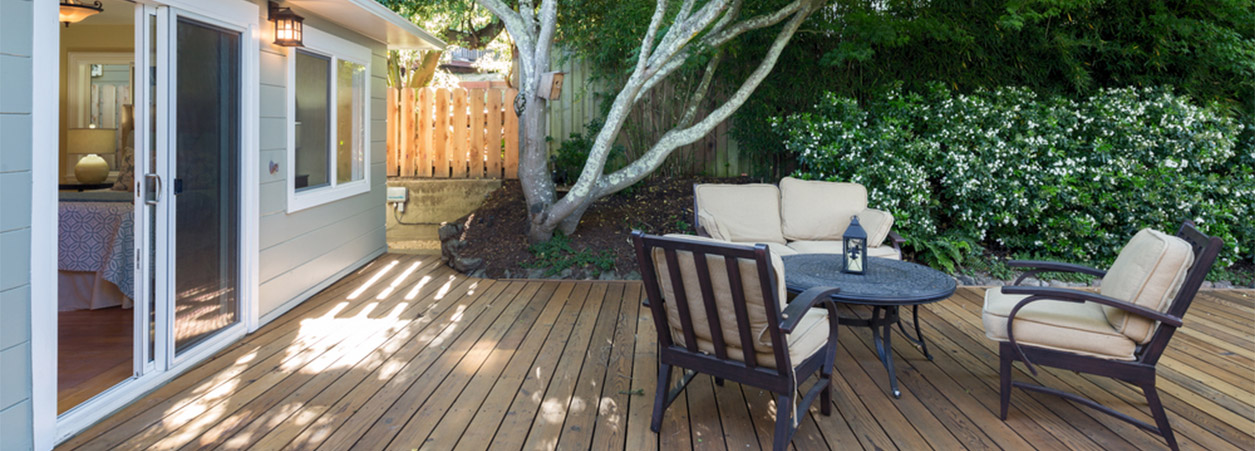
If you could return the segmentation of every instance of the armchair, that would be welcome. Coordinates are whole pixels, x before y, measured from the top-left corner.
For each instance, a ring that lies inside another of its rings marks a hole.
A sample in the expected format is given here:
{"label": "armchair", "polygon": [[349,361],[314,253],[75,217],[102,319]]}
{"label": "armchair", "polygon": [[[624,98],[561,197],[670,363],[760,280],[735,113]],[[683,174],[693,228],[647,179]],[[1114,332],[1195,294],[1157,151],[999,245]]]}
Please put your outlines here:
{"label": "armchair", "polygon": [[[1145,228],[1129,240],[1108,272],[1079,265],[1033,261],[1012,262],[1012,267],[1031,268],[1010,286],[987,290],[983,317],[987,337],[1000,342],[1000,418],[1006,420],[1012,387],[1063,397],[1162,436],[1171,449],[1176,450],[1178,446],[1155,387],[1157,362],[1183,318],[1222,245],[1221,239],[1198,232],[1192,222],[1185,221],[1175,237]],[[1023,361],[1030,373],[1037,375],[1036,366],[1043,365],[1114,378],[1139,386],[1143,391],[1155,425],[1151,425],[1072,393],[1012,380],[1012,362]],[[1041,272],[1072,272],[1104,277],[1101,293],[1059,288],[1019,286],[1023,279]]]}
{"label": "armchair", "polygon": [[[658,338],[659,350],[659,369],[651,429],[658,433],[665,410],[698,372],[710,374],[720,386],[724,379],[768,390],[777,396],[777,414],[773,444],[775,450],[787,449],[800,418],[818,396],[822,415],[831,415],[831,379],[837,348],[837,312],[831,296],[837,288],[818,287],[805,291],[786,306],[783,262],[764,245],[739,246],[707,238],[687,236],[652,236],[634,230],[633,240]],[[796,397],[799,381],[818,371],[818,381],[807,391],[799,403]],[[677,387],[669,390],[673,367],[684,369]]]}

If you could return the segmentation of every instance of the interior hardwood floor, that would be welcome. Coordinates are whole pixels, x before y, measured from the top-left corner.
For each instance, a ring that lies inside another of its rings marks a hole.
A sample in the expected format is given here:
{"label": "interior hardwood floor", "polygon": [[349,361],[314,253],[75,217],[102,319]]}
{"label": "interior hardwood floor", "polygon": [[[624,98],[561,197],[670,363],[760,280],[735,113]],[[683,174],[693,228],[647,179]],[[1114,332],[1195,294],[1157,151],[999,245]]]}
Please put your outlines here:
{"label": "interior hardwood floor", "polygon": [[58,413],[62,413],[130,377],[133,371],[133,310],[113,307],[104,309],[66,311],[58,312]]}
{"label": "interior hardwood floor", "polygon": [[[61,445],[60,449],[489,449],[769,449],[775,412],[769,393],[730,382],[719,388],[705,375],[697,378],[667,412],[660,435],[648,431],[656,373],[656,336],[639,282],[506,281],[471,279],[441,266],[437,257],[387,254],[195,368]],[[892,341],[903,398],[894,400],[866,329],[841,329],[832,416],[821,416],[815,407],[803,420],[792,445],[797,449],[1044,449],[1121,450],[1166,448],[1159,437],[1060,398],[1017,390],[1007,422],[998,420],[997,347],[985,337],[980,318],[983,289],[964,287],[949,299],[921,308],[921,320],[935,360],[930,361],[899,336]],[[1161,395],[1183,449],[1255,449],[1255,291],[1201,292],[1159,365]],[[1139,419],[1150,420],[1139,389],[1108,379],[1046,368],[1036,379],[1045,385],[1077,392]],[[1017,365],[1017,380],[1035,379]]]}

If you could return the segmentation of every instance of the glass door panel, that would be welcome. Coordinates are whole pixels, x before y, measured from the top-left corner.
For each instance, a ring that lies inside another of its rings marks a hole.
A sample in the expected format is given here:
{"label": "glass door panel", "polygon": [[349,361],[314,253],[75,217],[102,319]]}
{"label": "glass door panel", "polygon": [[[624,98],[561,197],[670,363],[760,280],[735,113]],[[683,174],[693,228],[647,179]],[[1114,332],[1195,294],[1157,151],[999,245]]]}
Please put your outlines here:
{"label": "glass door panel", "polygon": [[176,23],[175,80],[175,165],[172,183],[175,215],[174,228],[174,339],[176,355],[240,320],[238,289],[240,201],[239,197],[240,130],[241,34],[179,16]]}

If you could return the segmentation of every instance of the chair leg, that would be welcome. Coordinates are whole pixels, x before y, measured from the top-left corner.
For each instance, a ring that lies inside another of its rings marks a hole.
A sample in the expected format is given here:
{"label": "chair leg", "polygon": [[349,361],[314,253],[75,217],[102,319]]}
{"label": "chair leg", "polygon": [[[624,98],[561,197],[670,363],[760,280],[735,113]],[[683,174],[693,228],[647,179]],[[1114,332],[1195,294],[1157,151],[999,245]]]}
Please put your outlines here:
{"label": "chair leg", "polygon": [[831,393],[832,387],[831,376],[827,376],[820,380],[820,383],[825,384],[820,396],[820,400],[821,404],[820,408],[821,412],[824,416],[830,416],[832,409]]}
{"label": "chair leg", "polygon": [[777,406],[775,430],[773,440],[773,450],[780,451],[787,449],[792,437],[793,429],[793,417],[796,413],[796,408],[793,404],[793,397],[785,395],[777,396]]}
{"label": "chair leg", "polygon": [[716,377],[714,379],[715,385],[720,386],[720,387],[724,386],[724,379]]}
{"label": "chair leg", "polygon": [[667,403],[667,399],[672,370],[672,365],[660,363],[657,381],[657,387],[651,425],[651,431],[658,433],[660,429],[664,411]]}
{"label": "chair leg", "polygon": [[1142,388],[1148,404],[1148,406],[1156,423],[1160,433],[1164,438],[1170,448],[1175,451],[1179,449],[1172,430],[1162,405],[1153,381],[1142,386]]}
{"label": "chair leg", "polygon": [[1007,419],[1009,405],[1012,387],[1012,361],[1006,354],[1005,349],[1000,354],[1000,419],[1004,421]]}

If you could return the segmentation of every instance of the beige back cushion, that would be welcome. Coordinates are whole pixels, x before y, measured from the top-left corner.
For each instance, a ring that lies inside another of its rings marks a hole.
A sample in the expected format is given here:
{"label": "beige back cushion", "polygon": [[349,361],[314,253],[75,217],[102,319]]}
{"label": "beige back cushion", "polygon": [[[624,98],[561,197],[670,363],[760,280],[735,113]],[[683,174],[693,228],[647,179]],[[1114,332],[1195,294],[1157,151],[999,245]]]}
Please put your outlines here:
{"label": "beige back cushion", "polygon": [[863,185],[852,183],[841,183],[817,181],[806,181],[790,177],[786,177],[780,181],[782,230],[784,237],[789,240],[840,240],[852,217],[862,212],[867,206],[867,191]]}
{"label": "beige back cushion", "polygon": [[[1141,229],[1124,247],[1103,279],[1100,294],[1158,311],[1166,311],[1181,287],[1188,272],[1194,261],[1193,250],[1189,243],[1181,238],[1150,229]],[[1131,314],[1117,308],[1104,306],[1103,310],[1112,327],[1139,344],[1148,343],[1153,334],[1155,322],[1142,316]]]}
{"label": "beige back cushion", "polygon": [[[755,339],[754,348],[761,352],[771,352],[772,348],[762,287],[759,283],[756,261],[747,259],[741,259],[737,262],[751,331]],[[742,346],[726,264],[722,256],[707,255],[707,264],[724,339],[727,346],[742,350]],[[691,252],[682,251],[676,253],[682,283],[695,333],[699,340],[713,341],[694,258]],[[652,256],[669,322],[672,327],[672,336],[678,341],[683,342],[682,324],[665,255],[662,249],[654,249]],[[783,263],[779,256],[771,253],[771,259],[777,283],[776,297],[779,305],[774,308],[779,312],[787,303]],[[666,235],[700,241],[715,241],[705,238],[681,235]]]}
{"label": "beige back cushion", "polygon": [[894,222],[894,217],[889,213],[879,210],[868,208],[858,214],[860,223],[868,235],[868,247],[871,248],[877,247],[882,245],[887,237]]}
{"label": "beige back cushion", "polygon": [[[722,240],[740,242],[787,243],[781,230],[780,215],[780,191],[776,186],[768,184],[746,184],[742,185],[722,184],[703,184],[695,186],[695,195],[700,223],[704,214],[716,220],[719,228],[725,235]],[[713,234],[708,227],[708,232]]]}

